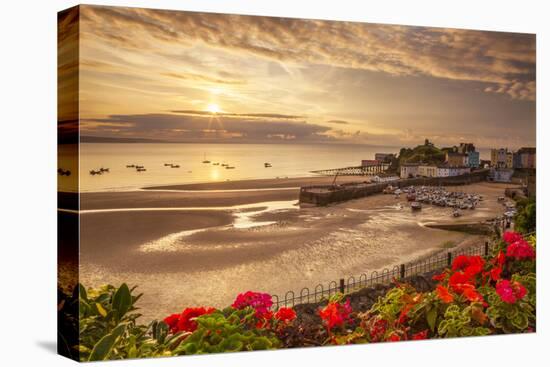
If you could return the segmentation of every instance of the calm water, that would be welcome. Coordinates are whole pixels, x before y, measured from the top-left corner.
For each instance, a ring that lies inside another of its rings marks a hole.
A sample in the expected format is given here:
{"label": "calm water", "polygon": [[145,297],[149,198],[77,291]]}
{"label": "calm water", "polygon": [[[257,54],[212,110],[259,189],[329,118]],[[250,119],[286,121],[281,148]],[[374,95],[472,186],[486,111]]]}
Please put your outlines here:
{"label": "calm water", "polygon": [[[393,147],[379,147],[359,145],[295,144],[144,144],[88,143],[80,146],[80,183],[81,191],[100,191],[131,190],[150,185],[161,185],[248,179],[258,178],[295,177],[312,175],[311,170],[360,165],[361,159],[373,159],[376,152],[395,153],[400,149]],[[111,172],[101,175],[91,176],[88,171],[102,167],[109,168]],[[132,168],[125,168],[129,164],[143,165],[147,171],[139,172]],[[178,164],[180,168],[165,167],[164,163]],[[235,169],[224,169],[222,162],[235,167]],[[272,163],[272,168],[264,168],[264,162]],[[202,163],[205,158],[213,163],[207,164]],[[60,177],[62,188],[65,177]],[[214,162],[220,163],[220,167],[213,165]]]}

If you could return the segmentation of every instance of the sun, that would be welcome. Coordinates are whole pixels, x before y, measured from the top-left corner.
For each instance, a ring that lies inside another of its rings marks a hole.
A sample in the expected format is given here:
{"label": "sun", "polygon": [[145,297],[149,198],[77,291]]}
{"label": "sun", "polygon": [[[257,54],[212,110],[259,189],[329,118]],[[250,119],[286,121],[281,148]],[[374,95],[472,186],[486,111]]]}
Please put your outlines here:
{"label": "sun", "polygon": [[221,111],[219,106],[216,104],[212,104],[214,103],[207,105],[207,111],[215,114],[220,112]]}

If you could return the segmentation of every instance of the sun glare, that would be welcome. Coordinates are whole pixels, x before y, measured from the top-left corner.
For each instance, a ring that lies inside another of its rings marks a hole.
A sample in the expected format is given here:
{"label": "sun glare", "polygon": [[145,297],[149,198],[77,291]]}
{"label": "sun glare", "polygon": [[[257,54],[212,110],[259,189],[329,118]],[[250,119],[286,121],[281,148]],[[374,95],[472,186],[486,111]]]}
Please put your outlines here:
{"label": "sun glare", "polygon": [[211,113],[219,113],[220,111],[220,109],[218,105],[216,104],[209,104],[207,107],[207,111]]}

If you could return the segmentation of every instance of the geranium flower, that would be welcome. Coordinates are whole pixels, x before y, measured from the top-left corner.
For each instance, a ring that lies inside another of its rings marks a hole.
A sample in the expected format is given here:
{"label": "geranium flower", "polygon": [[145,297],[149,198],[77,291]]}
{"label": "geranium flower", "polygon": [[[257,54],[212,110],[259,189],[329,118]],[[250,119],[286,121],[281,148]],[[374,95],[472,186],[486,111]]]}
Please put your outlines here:
{"label": "geranium flower", "polygon": [[445,279],[447,275],[447,274],[445,271],[439,274],[433,275],[432,279],[435,281],[441,281]]}
{"label": "geranium flower", "polygon": [[400,335],[399,335],[396,333],[392,333],[388,338],[387,340],[391,342],[395,342],[400,341],[402,340]]}
{"label": "geranium flower", "polygon": [[517,260],[525,260],[525,259],[529,260],[535,258],[535,251],[533,247],[525,240],[521,239],[509,245],[507,248],[506,257],[513,258]]}
{"label": "geranium flower", "polygon": [[271,295],[264,293],[248,291],[247,292],[239,294],[232,305],[233,308],[238,309],[243,309],[247,307],[251,307],[255,309],[257,318],[264,318],[270,309],[273,304]]}
{"label": "geranium flower", "polygon": [[186,308],[181,314],[177,323],[178,331],[185,331],[192,332],[196,330],[198,325],[195,319],[200,316],[213,313],[217,309],[209,307],[205,308],[206,307],[196,307],[192,308]]}
{"label": "geranium flower", "polygon": [[508,231],[503,234],[503,239],[507,244],[511,244],[520,240],[524,240],[523,239],[522,235],[516,232],[512,231]]}
{"label": "geranium flower", "polygon": [[423,340],[427,339],[428,335],[428,329],[424,330],[417,333],[413,334],[411,339],[414,340]]}
{"label": "geranium flower", "polygon": [[217,309],[209,307],[190,307],[192,308],[187,308],[180,314],[173,314],[165,318],[163,321],[169,326],[170,332],[175,333],[182,331],[191,332],[195,331],[198,325],[195,319],[200,316],[213,313]]}
{"label": "geranium flower", "polygon": [[326,325],[329,331],[333,328],[338,326],[342,326],[346,322],[351,321],[350,316],[352,309],[350,303],[349,299],[343,304],[336,302],[329,302],[326,307],[319,311],[319,315]]}
{"label": "geranium flower", "polygon": [[170,330],[170,332],[175,333],[178,331],[177,324],[179,320],[180,316],[180,314],[176,314],[173,314],[167,317],[163,320],[168,326]]}
{"label": "geranium flower", "polygon": [[291,308],[286,307],[282,307],[277,311],[275,315],[274,315],[277,320],[284,322],[289,322],[293,321],[296,317],[296,312]]}
{"label": "geranium flower", "polygon": [[445,303],[449,303],[453,302],[454,298],[447,288],[441,285],[437,285],[436,290],[437,295],[440,300]]}
{"label": "geranium flower", "polygon": [[512,304],[523,298],[527,293],[527,291],[523,285],[516,281],[511,282],[508,280],[503,280],[496,284],[496,291],[499,296],[503,302],[507,303]]}
{"label": "geranium flower", "polygon": [[452,270],[455,271],[462,270],[466,268],[470,263],[469,257],[465,255],[458,255],[453,261],[452,266]]}

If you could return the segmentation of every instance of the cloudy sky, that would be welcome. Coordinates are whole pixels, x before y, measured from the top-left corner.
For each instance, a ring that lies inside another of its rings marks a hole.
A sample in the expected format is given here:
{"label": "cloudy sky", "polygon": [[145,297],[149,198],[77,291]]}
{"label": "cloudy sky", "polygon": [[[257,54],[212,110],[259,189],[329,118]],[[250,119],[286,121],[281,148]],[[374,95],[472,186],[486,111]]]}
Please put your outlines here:
{"label": "cloudy sky", "polygon": [[138,137],[178,141],[315,142],[341,142],[398,146],[419,144],[426,136],[440,145],[457,144],[462,141],[473,141],[478,147],[535,145],[535,35],[342,22],[87,6],[80,6],[80,114],[82,135],[113,137]]}

